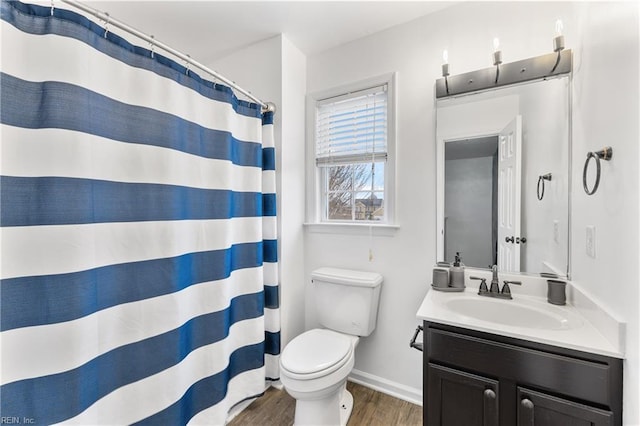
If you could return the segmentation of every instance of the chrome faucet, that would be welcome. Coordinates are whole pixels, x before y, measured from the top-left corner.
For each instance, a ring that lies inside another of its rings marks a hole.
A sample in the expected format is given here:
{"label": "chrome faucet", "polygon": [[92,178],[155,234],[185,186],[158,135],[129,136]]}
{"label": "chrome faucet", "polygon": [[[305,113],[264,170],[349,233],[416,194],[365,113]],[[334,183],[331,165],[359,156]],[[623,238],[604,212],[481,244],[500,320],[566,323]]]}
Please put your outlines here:
{"label": "chrome faucet", "polygon": [[492,279],[491,283],[490,288],[487,288],[486,282],[486,278],[474,277],[470,277],[470,279],[475,280],[481,280],[481,282],[478,293],[479,295],[484,296],[508,299],[512,299],[511,293],[510,289],[509,284],[521,285],[521,282],[517,281],[509,281],[505,280],[503,285],[502,290],[500,290],[498,274],[497,265],[492,265]]}
{"label": "chrome faucet", "polygon": [[489,292],[493,294],[498,294],[500,293],[499,286],[499,282],[497,265],[493,265],[492,268],[492,279],[490,287]]}

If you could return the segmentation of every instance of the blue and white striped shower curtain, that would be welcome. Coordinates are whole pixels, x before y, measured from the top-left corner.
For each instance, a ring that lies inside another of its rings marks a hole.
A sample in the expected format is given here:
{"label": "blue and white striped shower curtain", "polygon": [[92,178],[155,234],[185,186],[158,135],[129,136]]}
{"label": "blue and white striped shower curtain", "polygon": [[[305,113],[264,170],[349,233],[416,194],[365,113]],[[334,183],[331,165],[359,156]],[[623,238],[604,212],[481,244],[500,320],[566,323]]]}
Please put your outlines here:
{"label": "blue and white striped shower curtain", "polygon": [[209,82],[172,60],[134,45],[75,12],[2,0],[0,219],[1,258],[0,317],[1,338],[0,415],[4,420],[35,424],[224,424],[229,409],[238,402],[264,391],[269,380],[277,379],[280,338],[275,197],[275,162],[272,113],[262,114],[258,105],[238,100],[229,88]]}

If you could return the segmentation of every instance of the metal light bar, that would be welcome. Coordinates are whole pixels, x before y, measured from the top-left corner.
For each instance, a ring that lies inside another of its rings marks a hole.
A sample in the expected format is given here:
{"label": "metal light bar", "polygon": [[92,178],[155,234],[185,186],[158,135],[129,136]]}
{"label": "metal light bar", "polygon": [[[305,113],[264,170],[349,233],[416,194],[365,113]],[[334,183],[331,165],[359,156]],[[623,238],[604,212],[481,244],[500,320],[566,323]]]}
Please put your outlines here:
{"label": "metal light bar", "polygon": [[496,67],[492,67],[452,76],[436,80],[436,98],[442,98],[514,84],[546,78],[570,73],[572,69],[572,54],[571,49],[561,51],[510,63],[499,64],[499,76]]}
{"label": "metal light bar", "polygon": [[124,23],[113,18],[107,14],[100,11],[75,0],[60,0],[63,2],[94,16],[107,23],[107,27],[112,25],[137,37],[149,43],[153,46],[161,49],[194,66],[234,89],[261,106],[264,112],[269,111],[275,111],[275,104],[264,102],[246,90],[242,88],[235,83],[188,56],[157,40]]}

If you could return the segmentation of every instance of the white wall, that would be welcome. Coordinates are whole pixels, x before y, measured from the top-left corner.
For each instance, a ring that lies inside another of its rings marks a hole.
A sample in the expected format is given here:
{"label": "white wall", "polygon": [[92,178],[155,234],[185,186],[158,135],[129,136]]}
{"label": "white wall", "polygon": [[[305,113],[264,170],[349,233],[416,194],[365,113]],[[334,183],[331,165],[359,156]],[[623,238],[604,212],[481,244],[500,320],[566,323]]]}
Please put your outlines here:
{"label": "white wall", "polygon": [[472,265],[478,267],[486,267],[493,264],[493,239],[492,235],[493,225],[493,156],[489,157],[481,157],[450,160],[445,161],[445,256],[446,261],[454,261],[456,252],[461,252],[462,262],[466,265]]}
{"label": "white wall", "polygon": [[306,85],[306,58],[285,36],[280,35],[253,45],[207,65],[226,76],[230,76],[242,87],[250,90],[263,101],[274,102],[277,108],[274,120],[276,147],[277,204],[278,218],[281,325],[281,342],[282,348],[294,337],[304,331],[304,282],[303,259],[304,181],[304,116]]}
{"label": "white wall", "polygon": [[[505,63],[551,52],[555,19],[562,18],[565,24],[566,46],[574,50],[572,245],[571,269],[576,283],[628,323],[624,415],[626,425],[640,424],[639,358],[638,279],[638,122],[638,5],[634,3],[471,2],[454,6],[443,11],[313,56],[308,58],[308,92],[315,92],[389,72],[398,72],[397,189],[397,215],[400,228],[393,236],[330,234],[307,231],[305,238],[305,278],[316,267],[327,265],[377,271],[385,277],[382,291],[378,327],[372,335],[363,339],[357,351],[356,369],[409,393],[422,388],[421,355],[407,346],[417,322],[415,312],[427,290],[430,268],[435,260],[435,175],[434,81],[440,77],[441,51],[448,48],[452,75],[491,66],[492,38],[499,35]],[[582,165],[587,150],[594,150],[608,143],[614,147],[614,160],[603,166],[603,179],[599,193],[588,198],[581,188]],[[596,225],[598,257],[593,260],[585,255],[585,225]],[[315,325],[312,301],[308,295],[307,328]],[[367,260],[370,245],[375,259]]]}
{"label": "white wall", "polygon": [[[611,3],[575,4],[577,50],[574,79],[573,128],[573,216],[571,245],[573,280],[628,323],[627,338],[627,360],[624,365],[625,371],[625,425],[640,425],[640,347],[638,258],[639,192],[639,89],[639,3]],[[598,192],[592,196],[587,196],[582,188],[582,170],[587,152],[597,150],[606,145],[613,147],[615,157],[602,166],[602,178]],[[587,225],[596,226],[596,259],[587,256],[585,246]],[[610,64],[616,61],[621,65],[612,79]]]}
{"label": "white wall", "polygon": [[282,61],[283,65],[282,84],[283,85],[281,114],[286,123],[283,128],[280,167],[282,171],[282,186],[280,194],[280,216],[282,224],[281,253],[280,261],[282,265],[281,280],[283,287],[281,298],[283,328],[282,335],[282,349],[293,338],[304,331],[304,294],[305,288],[304,277],[304,234],[302,225],[305,218],[305,106],[306,80],[306,58],[287,38],[283,37]]}

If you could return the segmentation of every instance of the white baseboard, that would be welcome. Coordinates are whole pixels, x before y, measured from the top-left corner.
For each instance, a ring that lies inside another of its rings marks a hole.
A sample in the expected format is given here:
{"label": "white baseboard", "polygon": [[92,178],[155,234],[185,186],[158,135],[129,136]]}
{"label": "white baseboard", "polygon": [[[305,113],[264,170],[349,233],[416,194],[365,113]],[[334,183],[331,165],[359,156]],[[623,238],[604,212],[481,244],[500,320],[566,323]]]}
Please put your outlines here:
{"label": "white baseboard", "polygon": [[423,399],[422,390],[403,385],[359,370],[353,369],[348,379],[353,382],[403,400],[417,405],[422,406]]}

